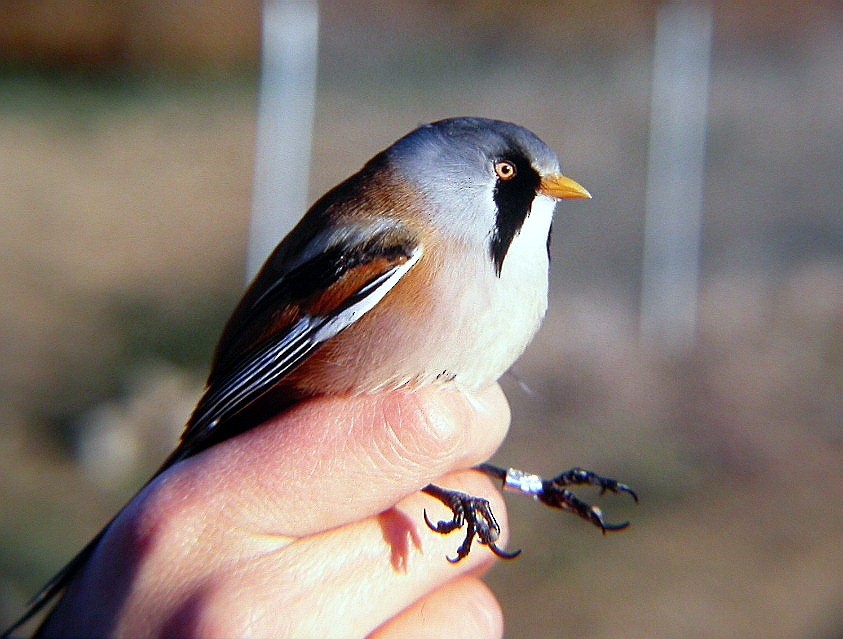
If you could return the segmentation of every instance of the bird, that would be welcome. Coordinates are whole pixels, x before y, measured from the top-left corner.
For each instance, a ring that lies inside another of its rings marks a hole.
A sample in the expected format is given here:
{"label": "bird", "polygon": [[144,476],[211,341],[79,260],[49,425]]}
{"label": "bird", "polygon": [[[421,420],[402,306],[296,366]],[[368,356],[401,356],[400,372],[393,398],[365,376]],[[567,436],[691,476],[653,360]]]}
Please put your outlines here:
{"label": "bird", "polygon": [[[514,123],[475,117],[456,117],[421,125],[370,159],[361,169],[318,199],[267,259],[225,325],[214,354],[206,387],[173,453],[162,464],[153,479],[177,463],[252,428],[308,397],[410,392],[433,385],[475,391],[495,383],[525,350],[540,326],[548,305],[549,250],[553,214],[558,200],[591,198],[586,188],[562,174],[557,154],[533,133]],[[551,480],[520,471],[482,464],[475,468],[501,481],[504,488],[529,495],[551,506],[570,511],[607,531],[626,527],[606,523],[600,510],[581,501],[567,488],[587,483],[609,492],[635,494],[629,486],[576,467]],[[496,546],[500,529],[486,499],[430,485],[421,489],[450,508],[453,518],[433,523],[424,512],[424,520],[432,530],[444,534],[463,527],[467,533],[452,563],[467,556],[475,539],[502,558],[517,556]],[[13,631],[59,595],[92,554],[108,525],[35,596],[25,614],[3,636]]]}

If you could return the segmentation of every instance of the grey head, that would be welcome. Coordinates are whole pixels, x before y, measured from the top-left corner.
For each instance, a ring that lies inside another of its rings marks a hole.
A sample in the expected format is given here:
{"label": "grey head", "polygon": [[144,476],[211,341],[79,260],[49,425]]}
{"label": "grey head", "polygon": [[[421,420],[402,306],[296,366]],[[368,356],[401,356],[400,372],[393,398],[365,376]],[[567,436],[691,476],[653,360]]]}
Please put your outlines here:
{"label": "grey head", "polygon": [[437,227],[445,229],[453,236],[471,243],[485,243],[499,274],[509,247],[530,213],[533,202],[540,195],[539,188],[544,176],[559,175],[560,169],[557,155],[531,131],[512,123],[484,118],[463,117],[443,120],[422,126],[402,138],[385,151],[386,160],[424,199],[426,213]]}

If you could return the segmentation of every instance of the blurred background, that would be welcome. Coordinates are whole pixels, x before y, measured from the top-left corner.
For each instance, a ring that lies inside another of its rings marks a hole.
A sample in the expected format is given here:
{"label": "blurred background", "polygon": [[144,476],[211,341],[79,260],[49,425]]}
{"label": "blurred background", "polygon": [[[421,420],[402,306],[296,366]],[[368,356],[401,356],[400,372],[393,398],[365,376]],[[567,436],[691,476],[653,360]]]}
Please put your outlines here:
{"label": "blurred background", "polygon": [[[579,520],[510,498],[512,546],[525,549],[520,559],[497,567],[488,578],[506,610],[507,637],[774,637],[830,639],[843,637],[843,63],[843,7],[839,2],[735,1],[714,6],[697,322],[693,344],[679,349],[639,335],[650,109],[657,3],[611,0],[587,2],[342,2],[321,1],[310,200],[354,171],[370,156],[422,122],[461,114],[513,120],[533,130],[561,155],[564,171],[591,190],[594,200],[559,205],[554,229],[551,309],[536,341],[503,384],[513,405],[513,428],[496,461],[548,475],[578,464],[632,484],[642,497],[638,508],[611,496],[599,500],[610,521],[633,520],[628,532],[605,537]],[[255,152],[261,25],[259,1],[101,0],[21,0],[4,4],[0,32],[0,548],[0,625],[13,620],[27,599],[108,520],[171,449],[202,388],[216,338],[243,289]]]}

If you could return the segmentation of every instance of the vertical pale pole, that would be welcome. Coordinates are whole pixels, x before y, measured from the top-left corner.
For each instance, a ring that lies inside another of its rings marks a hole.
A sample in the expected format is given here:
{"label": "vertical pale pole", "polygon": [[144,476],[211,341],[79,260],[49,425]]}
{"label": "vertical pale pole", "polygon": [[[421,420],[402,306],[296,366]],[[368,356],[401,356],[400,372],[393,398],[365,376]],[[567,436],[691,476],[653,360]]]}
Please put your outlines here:
{"label": "vertical pale pole", "polygon": [[696,334],[704,174],[706,128],[713,19],[711,5],[701,1],[663,3],[658,11],[655,45],[646,203],[644,261],[642,278],[641,333],[644,339],[672,351],[681,351],[693,347]]}
{"label": "vertical pale pole", "polygon": [[312,132],[315,98],[318,44],[318,5],[316,0],[265,0],[263,6],[262,31],[262,59],[259,97],[253,203],[247,259],[247,277],[251,279],[272,250],[303,214],[307,205]]}

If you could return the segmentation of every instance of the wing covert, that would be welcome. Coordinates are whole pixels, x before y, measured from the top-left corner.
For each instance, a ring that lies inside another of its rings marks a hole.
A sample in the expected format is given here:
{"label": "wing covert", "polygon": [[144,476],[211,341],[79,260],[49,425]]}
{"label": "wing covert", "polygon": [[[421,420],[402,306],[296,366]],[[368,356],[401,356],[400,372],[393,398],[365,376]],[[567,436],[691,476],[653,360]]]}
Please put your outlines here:
{"label": "wing covert", "polygon": [[[225,432],[224,423],[266,395],[323,344],[356,322],[378,304],[421,258],[422,248],[403,241],[398,244],[376,242],[343,251],[341,256],[333,256],[330,250],[315,258],[317,263],[307,262],[288,274],[289,288],[282,282],[273,282],[269,294],[261,294],[250,304],[247,322],[257,328],[255,343],[237,355],[237,349],[221,344],[205,393],[199,402],[182,436],[179,460],[243,431]],[[331,285],[311,292],[306,285],[308,273],[316,269],[324,278],[326,261],[331,273]],[[231,320],[244,321],[241,308]],[[289,300],[291,293],[300,299]],[[239,331],[240,336],[250,331]]]}

